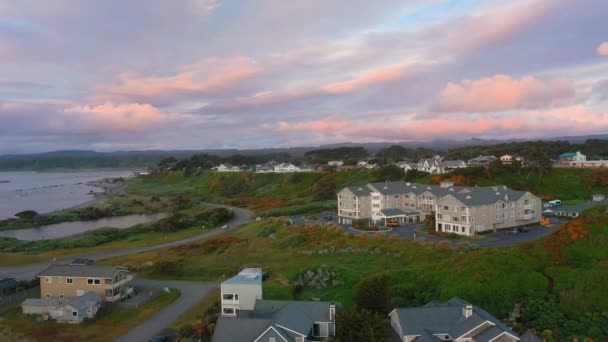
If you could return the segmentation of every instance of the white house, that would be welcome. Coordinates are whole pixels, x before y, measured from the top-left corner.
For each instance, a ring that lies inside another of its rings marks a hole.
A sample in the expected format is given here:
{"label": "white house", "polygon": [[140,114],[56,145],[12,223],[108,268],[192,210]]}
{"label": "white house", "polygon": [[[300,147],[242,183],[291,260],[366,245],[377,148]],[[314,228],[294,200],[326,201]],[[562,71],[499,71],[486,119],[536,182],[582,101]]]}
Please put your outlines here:
{"label": "white house", "polygon": [[239,310],[253,310],[256,300],[262,299],[263,295],[262,282],[262,270],[259,268],[244,268],[235,276],[221,283],[221,316],[236,317]]}
{"label": "white house", "polygon": [[237,166],[226,163],[227,164],[221,164],[217,167],[217,171],[222,172],[238,172],[242,170]]}
{"label": "white house", "polygon": [[417,169],[417,170],[432,173],[439,173],[441,158],[431,158],[427,159],[422,159],[418,162]]}
{"label": "white house", "polygon": [[344,162],[341,160],[332,160],[334,161],[329,161],[328,164],[330,166],[340,166],[344,165]]}
{"label": "white house", "polygon": [[297,172],[301,170],[296,166],[290,163],[282,163],[275,166],[274,167],[274,172],[280,173],[293,172]]}
{"label": "white house", "polygon": [[366,162],[368,161],[359,161],[357,164],[357,166],[362,167],[366,167],[368,163]]}

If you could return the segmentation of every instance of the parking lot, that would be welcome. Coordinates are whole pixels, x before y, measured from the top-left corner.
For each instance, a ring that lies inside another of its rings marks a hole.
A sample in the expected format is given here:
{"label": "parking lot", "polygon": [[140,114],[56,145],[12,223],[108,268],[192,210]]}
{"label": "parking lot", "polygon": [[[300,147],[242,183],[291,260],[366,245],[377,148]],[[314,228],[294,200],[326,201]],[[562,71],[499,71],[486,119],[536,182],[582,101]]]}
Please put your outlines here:
{"label": "parking lot", "polygon": [[[481,235],[477,239],[469,238],[455,239],[426,234],[423,230],[425,223],[415,223],[405,224],[394,228],[388,232],[383,232],[388,236],[396,235],[402,238],[415,239],[423,238],[427,241],[439,242],[446,241],[455,244],[465,241],[482,248],[499,247],[517,244],[535,240],[551,234],[566,221],[553,218],[551,225],[546,227],[538,225],[530,226],[526,227],[528,231],[515,234],[510,234],[505,230],[490,233]],[[366,232],[353,229],[351,225],[338,223],[337,213],[333,212],[323,212],[318,214],[298,215],[288,217],[294,225],[316,224],[334,224],[341,228],[346,232],[356,235],[368,235],[379,234],[376,232]]]}

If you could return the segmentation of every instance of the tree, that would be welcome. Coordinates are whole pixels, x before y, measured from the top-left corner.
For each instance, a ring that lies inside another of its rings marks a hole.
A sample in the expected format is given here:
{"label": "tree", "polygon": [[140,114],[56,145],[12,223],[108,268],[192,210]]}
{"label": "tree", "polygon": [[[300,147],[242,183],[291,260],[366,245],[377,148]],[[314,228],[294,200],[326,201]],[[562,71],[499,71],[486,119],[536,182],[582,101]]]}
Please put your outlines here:
{"label": "tree", "polygon": [[335,184],[333,180],[334,174],[329,172],[319,179],[313,186],[313,200],[317,201],[320,200],[334,199],[336,195],[336,188]]}
{"label": "tree", "polygon": [[410,182],[415,181],[415,180],[426,176],[430,174],[427,172],[416,170],[408,170],[405,174],[404,180]]}
{"label": "tree", "polygon": [[380,158],[387,162],[395,162],[414,157],[415,155],[414,151],[411,150],[399,145],[392,145],[392,146],[382,149],[375,154],[376,158]]}
{"label": "tree", "polygon": [[383,167],[376,169],[372,172],[372,177],[375,182],[390,181],[394,181],[401,180],[404,175],[404,170],[395,165],[388,165]]}
{"label": "tree", "polygon": [[354,299],[358,309],[362,309],[369,310],[373,312],[385,315],[390,311],[391,307],[390,279],[388,275],[382,274],[378,274],[366,278],[359,284],[355,290]]}
{"label": "tree", "polygon": [[340,342],[354,342],[363,341],[386,342],[390,341],[389,330],[390,326],[386,315],[375,313],[368,310],[341,310],[336,315],[336,340]]}

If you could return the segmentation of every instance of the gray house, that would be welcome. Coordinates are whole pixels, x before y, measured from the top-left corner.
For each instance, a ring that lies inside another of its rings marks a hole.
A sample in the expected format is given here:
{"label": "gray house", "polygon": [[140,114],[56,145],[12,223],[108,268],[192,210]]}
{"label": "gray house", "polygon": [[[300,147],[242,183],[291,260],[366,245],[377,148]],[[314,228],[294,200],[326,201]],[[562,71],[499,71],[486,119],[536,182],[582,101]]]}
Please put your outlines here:
{"label": "gray house", "polygon": [[397,342],[435,342],[442,341],[465,342],[513,342],[520,341],[519,336],[503,323],[484,310],[469,303],[455,296],[444,304],[433,301],[421,307],[409,308],[396,308],[389,314],[392,330],[392,341]]}
{"label": "gray house", "polygon": [[22,304],[22,309],[24,314],[48,314],[50,318],[54,319],[58,322],[63,323],[72,323],[76,324],[80,323],[86,319],[94,319],[103,302],[103,298],[97,294],[89,292],[81,296],[68,299],[58,299],[54,298],[42,299],[27,299]]}
{"label": "gray house", "polygon": [[217,322],[212,340],[212,342],[298,342],[325,341],[330,337],[335,335],[335,314],[340,305],[328,302],[312,301],[308,302],[302,301],[290,301],[256,300],[253,310],[239,310],[237,317],[220,317]]}

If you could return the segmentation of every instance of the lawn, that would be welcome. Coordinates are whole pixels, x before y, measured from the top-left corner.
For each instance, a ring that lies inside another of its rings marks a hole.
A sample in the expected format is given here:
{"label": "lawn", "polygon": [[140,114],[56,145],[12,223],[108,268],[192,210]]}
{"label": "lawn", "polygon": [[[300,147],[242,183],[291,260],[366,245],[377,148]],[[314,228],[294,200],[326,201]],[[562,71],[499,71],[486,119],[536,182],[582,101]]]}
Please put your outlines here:
{"label": "lawn", "polygon": [[21,254],[23,253],[16,254],[4,253],[0,253],[0,267],[5,267],[21,265],[42,262],[49,259],[47,257],[39,255]]}
{"label": "lawn", "polygon": [[[598,207],[580,219],[571,221],[550,237],[516,246],[468,251],[465,245],[452,250],[446,243],[435,244],[378,235],[374,237],[354,236],[336,228],[312,226],[300,227],[286,225],[285,221],[278,219],[252,223],[236,232],[160,252],[145,253],[104,261],[104,263],[129,265],[145,276],[160,279],[209,280],[220,281],[229,277],[243,267],[261,267],[270,273],[270,279],[264,283],[264,297],[270,299],[303,299],[318,298],[340,302],[346,307],[351,307],[353,289],[366,276],[379,273],[389,274],[391,281],[394,306],[420,305],[430,300],[446,300],[454,296],[459,296],[483,307],[499,318],[504,318],[518,301],[558,297],[558,305],[555,310],[564,319],[521,322],[517,330],[532,327],[542,330],[550,328],[561,338],[586,333],[582,325],[608,325],[608,315],[601,319],[601,312],[608,312],[608,299],[605,295],[605,286],[608,282],[608,233],[605,222],[608,218],[605,207]],[[302,272],[319,268],[332,270],[341,283],[323,288],[306,288],[297,295],[292,284]],[[590,323],[582,323],[586,318],[599,314],[599,319]],[[608,336],[596,329],[591,336]]]}
{"label": "lawn", "polygon": [[1,338],[7,336],[12,337],[7,340],[52,341],[108,341],[113,340],[123,335],[139,324],[177,299],[181,295],[178,290],[173,289],[170,293],[164,293],[138,309],[116,308],[112,310],[100,311],[100,316],[96,319],[78,325],[62,324],[52,321],[36,323],[33,316],[26,316],[21,313],[21,308],[14,308],[3,314],[0,320],[0,331],[4,333]]}

